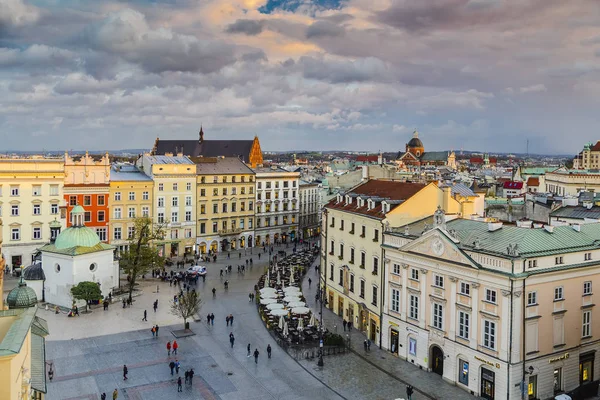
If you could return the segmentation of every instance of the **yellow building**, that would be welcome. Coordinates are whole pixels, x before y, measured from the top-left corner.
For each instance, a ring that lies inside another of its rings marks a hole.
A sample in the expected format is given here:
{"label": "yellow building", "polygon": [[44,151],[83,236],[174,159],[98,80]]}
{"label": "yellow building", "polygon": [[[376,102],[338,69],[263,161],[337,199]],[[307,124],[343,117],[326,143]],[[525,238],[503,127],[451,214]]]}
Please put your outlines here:
{"label": "yellow building", "polygon": [[2,250],[2,244],[3,238],[2,234],[3,222],[1,218],[0,219],[0,311],[4,310],[4,306],[3,301],[4,301],[3,286],[5,269],[6,265]]}
{"label": "yellow building", "polygon": [[226,158],[195,158],[197,175],[197,231],[196,235],[199,254],[204,254],[211,250],[212,252],[231,251],[252,247],[254,231],[254,172],[239,159],[234,157]]}
{"label": "yellow building", "polygon": [[167,257],[175,257],[192,256],[194,252],[196,225],[195,221],[196,211],[195,193],[196,189],[196,165],[186,156],[180,154],[175,156],[171,155],[155,156],[146,154],[138,159],[137,166],[154,181],[153,196],[153,203],[151,214],[156,223],[166,224],[165,228],[166,234],[164,240],[156,243],[161,254]]}
{"label": "yellow building", "polygon": [[4,218],[3,235],[5,241],[3,249],[5,259],[11,269],[18,268],[24,264],[29,266],[39,247],[49,242],[50,238],[50,223],[57,218],[64,224],[60,208],[64,203],[63,195],[64,179],[64,158],[46,158],[39,156],[33,156],[28,158],[0,158],[0,217]]}
{"label": "yellow building", "polygon": [[104,232],[98,232],[101,240],[105,240],[110,239],[110,243],[118,247],[119,251],[125,251],[128,246],[128,239],[134,230],[134,219],[137,217],[153,217],[153,199],[154,183],[152,179],[133,165],[129,164],[116,164],[111,167],[110,178],[109,201],[111,209],[111,215],[109,226],[110,238],[100,236]]}

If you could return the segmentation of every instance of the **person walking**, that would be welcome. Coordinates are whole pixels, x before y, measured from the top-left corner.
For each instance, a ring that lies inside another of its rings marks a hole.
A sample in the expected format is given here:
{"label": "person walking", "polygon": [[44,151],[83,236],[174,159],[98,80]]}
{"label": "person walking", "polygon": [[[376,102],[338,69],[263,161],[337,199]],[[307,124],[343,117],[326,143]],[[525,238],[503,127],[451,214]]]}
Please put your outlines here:
{"label": "person walking", "polygon": [[370,351],[371,342],[370,339],[367,339],[367,351]]}
{"label": "person walking", "polygon": [[233,326],[233,322],[234,318],[232,314],[230,314],[229,316],[229,320],[232,327]]}
{"label": "person walking", "polygon": [[252,293],[249,293],[249,302],[253,301],[252,300]]}
{"label": "person walking", "polygon": [[210,325],[211,320],[211,316],[209,312],[207,315],[207,324]]}
{"label": "person walking", "polygon": [[227,314],[226,319],[226,326],[229,326],[229,321],[230,323],[229,318],[229,317]]}
{"label": "person walking", "polygon": [[216,290],[213,286],[212,290],[213,298],[216,297]]}
{"label": "person walking", "polygon": [[211,313],[211,325],[214,325],[214,322],[215,318],[214,313]]}
{"label": "person walking", "polygon": [[189,379],[189,372],[187,369],[184,374],[185,380],[185,384],[187,384]]}
{"label": "person walking", "polygon": [[151,330],[153,337],[155,337],[156,331],[155,327],[154,325],[151,329]]}
{"label": "person walking", "polygon": [[312,280],[310,279],[312,278],[308,278],[309,289],[311,286]]}
{"label": "person walking", "polygon": [[364,346],[364,351],[367,352],[367,340],[365,340],[363,344]]}
{"label": "person walking", "polygon": [[267,352],[269,360],[271,357],[272,347],[271,349],[270,343],[267,347]]}
{"label": "person walking", "polygon": [[158,337],[159,332],[159,328],[158,323],[155,328],[156,332],[156,337]]}
{"label": "person walking", "polygon": [[352,321],[348,321],[347,325],[348,331],[351,331],[352,325]]}
{"label": "person walking", "polygon": [[100,400],[106,400],[106,394],[107,393],[103,392],[100,397]]}
{"label": "person walking", "polygon": [[115,387],[115,391],[114,389],[112,396],[113,400],[117,400],[118,398],[118,391]]}
{"label": "person walking", "polygon": [[175,363],[175,370],[176,374],[179,374],[180,364],[180,363],[176,358]]}
{"label": "person walking", "polygon": [[166,345],[167,350],[168,352],[168,356],[172,355],[171,354],[171,343],[169,340]]}
{"label": "person walking", "polygon": [[155,313],[156,313],[158,305],[158,301],[155,301],[153,305],[153,309]]}
{"label": "person walking", "polygon": [[411,400],[412,399],[412,395],[414,391],[413,387],[410,385],[409,384],[406,388],[407,400]]}
{"label": "person walking", "polygon": [[230,344],[231,344],[231,348],[233,348],[235,339],[233,333],[231,332],[229,336]]}
{"label": "person walking", "polygon": [[175,364],[174,361],[171,361],[169,364],[169,366],[170,370],[172,376],[174,373]]}
{"label": "person walking", "polygon": [[177,355],[177,351],[179,346],[178,347],[178,343],[174,339],[172,346],[174,356],[175,355]]}
{"label": "person walking", "polygon": [[247,348],[247,357],[249,358],[251,354],[251,345],[252,344],[248,343]]}
{"label": "person walking", "polygon": [[192,367],[189,372],[189,384],[192,385],[193,381],[193,377],[195,373]]}
{"label": "person walking", "polygon": [[147,321],[147,312],[145,309],[144,312],[143,316],[142,321]]}
{"label": "person walking", "polygon": [[258,360],[259,353],[258,349],[255,349],[254,354],[255,363],[257,364]]}
{"label": "person walking", "polygon": [[177,382],[178,392],[182,392],[182,382],[181,377],[178,377]]}
{"label": "person walking", "polygon": [[128,373],[128,369],[126,365],[124,365],[123,368],[123,380],[127,380],[128,379],[127,375]]}
{"label": "person walking", "polygon": [[347,326],[347,322],[344,318],[343,323],[343,330],[346,331]]}

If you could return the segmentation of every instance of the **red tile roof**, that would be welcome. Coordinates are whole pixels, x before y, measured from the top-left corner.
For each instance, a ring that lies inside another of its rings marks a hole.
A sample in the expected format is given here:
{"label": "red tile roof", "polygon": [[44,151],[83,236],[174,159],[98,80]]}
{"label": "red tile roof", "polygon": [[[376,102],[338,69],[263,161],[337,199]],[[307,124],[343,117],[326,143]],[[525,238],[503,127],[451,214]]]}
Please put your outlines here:
{"label": "red tile roof", "polygon": [[597,141],[594,145],[593,147],[592,145],[591,151],[600,151],[600,141]]}
{"label": "red tile roof", "polygon": [[510,181],[508,182],[504,182],[503,188],[506,189],[522,189],[523,187],[523,182],[520,182]]}
{"label": "red tile roof", "polygon": [[[412,183],[384,180],[369,180],[363,184],[344,194],[352,193],[365,196],[376,197],[392,200],[407,200],[426,186],[425,184]],[[366,199],[363,207],[358,207],[357,199],[353,197],[353,203],[346,205],[345,200],[338,203],[336,197],[329,202],[325,207],[331,209],[360,214],[381,219],[385,218],[385,214],[382,210],[382,206],[381,202],[377,202],[376,206],[369,211]],[[390,210],[392,210],[400,204],[390,204]]]}
{"label": "red tile roof", "polygon": [[473,164],[483,164],[484,161],[482,157],[471,157],[470,159],[470,163]]}
{"label": "red tile roof", "polygon": [[378,155],[358,155],[356,159],[357,162],[378,162]]}
{"label": "red tile roof", "polygon": [[492,164],[497,164],[497,158],[495,157],[490,157],[489,159],[489,163]]}
{"label": "red tile roof", "polygon": [[527,181],[527,186],[530,187],[538,187],[539,185],[539,178],[537,177],[529,177]]}

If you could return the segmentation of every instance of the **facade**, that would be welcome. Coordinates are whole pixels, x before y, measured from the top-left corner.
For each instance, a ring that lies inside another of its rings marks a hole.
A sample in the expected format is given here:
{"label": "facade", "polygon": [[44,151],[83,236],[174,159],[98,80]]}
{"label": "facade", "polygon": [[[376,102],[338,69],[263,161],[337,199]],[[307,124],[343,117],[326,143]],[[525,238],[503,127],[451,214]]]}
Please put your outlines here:
{"label": "facade", "polygon": [[573,169],[600,169],[600,140],[595,143],[591,143],[585,144],[583,150],[579,154],[574,157],[573,162]]}
{"label": "facade", "polygon": [[2,227],[3,229],[3,222],[1,217],[0,219],[0,294],[0,311],[4,310],[4,303],[3,305],[4,298],[3,291],[4,275],[6,271],[6,264],[3,252],[2,250],[3,234]]}
{"label": "facade", "polygon": [[37,307],[5,310],[0,309],[0,399],[22,399],[43,400],[46,389],[46,372],[45,337],[49,334],[46,321],[36,316]]}
{"label": "facade", "polygon": [[256,182],[256,202],[255,215],[256,219],[255,234],[255,246],[261,246],[278,242],[287,243],[298,238],[299,198],[299,182],[300,174],[296,172],[289,172],[278,167],[261,167],[254,169]]}
{"label": "facade", "polygon": [[592,287],[599,283],[597,271],[600,254],[600,224],[552,227],[533,229],[462,219],[451,219],[439,210],[433,216],[384,235],[383,248],[386,266],[382,330],[382,346],[394,355],[439,375],[445,380],[486,399],[549,398],[597,379],[600,359],[595,355],[600,324],[598,313],[594,305]]}
{"label": "facade", "polygon": [[[119,268],[118,261],[114,260],[114,247],[101,242],[95,231],[85,226],[84,218],[86,210],[80,206],[75,206],[71,212],[71,226],[60,233],[54,242],[41,247],[43,268],[45,277],[44,289],[46,302],[64,307],[71,308],[73,304],[73,300],[70,291],[72,287],[83,281],[89,281],[99,283],[103,296],[107,296],[114,288],[118,287],[119,279]],[[85,302],[81,305],[85,307]]]}
{"label": "facade", "polygon": [[576,169],[570,170],[563,167],[555,170],[546,174],[545,183],[547,192],[557,195],[564,196],[570,195],[576,197],[581,192],[587,191],[600,192],[600,172],[597,170],[590,170]]}
{"label": "facade", "polygon": [[396,159],[396,163],[400,168],[412,170],[427,166],[445,166],[456,170],[456,154],[452,151],[446,151],[426,152],[423,144],[418,135],[416,129],[413,134],[413,138],[406,144],[404,152],[399,152]]}
{"label": "facade", "polygon": [[136,217],[148,217],[153,218],[154,184],[153,180],[133,165],[129,164],[116,164],[112,166],[110,176],[110,186],[108,196],[112,211],[108,232],[103,228],[95,228],[102,242],[110,239],[110,244],[116,246],[119,251],[126,251],[129,243],[128,239],[134,230],[134,221]]}
{"label": "facade", "polygon": [[4,257],[11,270],[31,263],[39,248],[50,241],[50,223],[56,219],[61,219],[60,207],[64,204],[63,192],[64,180],[64,162],[62,158],[52,158],[32,157],[30,158],[0,158],[0,215],[3,219],[3,236],[4,240],[3,251]]}
{"label": "facade", "polygon": [[85,222],[88,227],[97,231],[102,240],[106,242],[108,239],[106,234],[109,226],[109,201],[110,161],[107,153],[101,159],[97,160],[93,159],[87,152],[82,156],[73,158],[65,151],[64,166],[65,170],[64,191],[64,198],[66,206],[66,227],[70,226],[70,212],[75,205],[80,205],[86,208]]}
{"label": "facade", "polygon": [[157,138],[151,153],[153,155],[170,155],[181,154],[191,157],[234,157],[238,158],[253,168],[263,164],[263,158],[259,140],[257,136],[252,140],[205,140],[203,130],[201,126],[198,140],[161,140]]}
{"label": "facade", "polygon": [[197,175],[196,196],[197,200],[196,211],[196,235],[197,253],[204,254],[210,252],[226,252],[240,250],[253,246],[254,226],[255,181],[254,172],[237,157],[223,158],[195,158]]}
{"label": "facade", "polygon": [[301,180],[299,182],[299,227],[300,237],[305,240],[311,238],[320,236],[320,219],[322,202],[321,204],[321,192],[318,184],[313,182],[308,182]]}
{"label": "facade", "polygon": [[502,195],[507,198],[516,197],[521,195],[526,192],[524,182],[510,181],[508,181],[503,183],[503,188]]}
{"label": "facade", "polygon": [[[176,156],[154,156],[146,154],[139,158],[136,164],[140,169],[154,181],[153,202],[151,213],[156,224],[164,224],[166,234],[164,240],[154,243],[158,246],[160,255],[168,257],[190,256],[194,254],[196,223],[194,219],[196,215],[196,166],[190,158],[180,154]],[[112,240],[119,240],[114,231]]]}

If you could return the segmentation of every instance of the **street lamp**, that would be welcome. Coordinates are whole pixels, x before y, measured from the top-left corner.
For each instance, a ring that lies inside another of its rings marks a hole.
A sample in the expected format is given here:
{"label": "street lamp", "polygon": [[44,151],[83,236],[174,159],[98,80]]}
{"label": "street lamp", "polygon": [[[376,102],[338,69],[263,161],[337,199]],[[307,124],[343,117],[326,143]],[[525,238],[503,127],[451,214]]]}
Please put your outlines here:
{"label": "street lamp", "polygon": [[[323,309],[323,305],[326,300],[326,287],[327,283],[326,278],[326,262],[322,262],[319,269],[320,273],[320,279],[323,278],[323,286],[320,290],[319,298],[320,300],[320,317],[321,317],[319,333],[319,342],[320,344],[319,357],[317,365],[320,367],[324,367],[323,356],[323,342],[324,324]],[[324,210],[325,220],[325,238],[327,238],[327,228],[328,224],[327,219],[327,210]],[[327,252],[326,245],[326,239],[325,242],[321,247],[323,254],[322,261],[326,256]]]}

